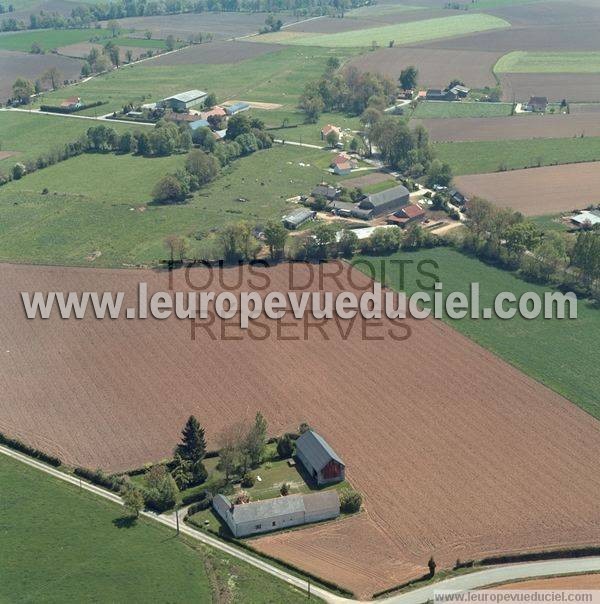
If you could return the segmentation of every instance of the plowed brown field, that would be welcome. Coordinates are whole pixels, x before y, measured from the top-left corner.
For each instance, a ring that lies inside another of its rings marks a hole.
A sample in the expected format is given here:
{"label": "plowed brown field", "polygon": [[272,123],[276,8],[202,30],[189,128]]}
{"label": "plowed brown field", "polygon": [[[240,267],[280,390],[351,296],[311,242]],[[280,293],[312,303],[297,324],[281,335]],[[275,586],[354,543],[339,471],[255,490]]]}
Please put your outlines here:
{"label": "plowed brown field", "polygon": [[445,141],[481,141],[504,140],[519,140],[537,138],[566,138],[584,136],[589,137],[600,136],[600,121],[597,114],[591,112],[567,115],[520,115],[509,117],[477,118],[457,118],[412,120],[413,125],[420,123],[428,130],[431,140],[438,142]]}
{"label": "plowed brown field", "polygon": [[582,209],[597,201],[600,188],[600,161],[587,163],[553,166],[475,175],[460,176],[455,179],[455,186],[468,197],[481,197],[501,207],[507,207],[532,216],[547,214],[555,214],[576,209]]}
{"label": "plowed brown field", "polygon": [[[600,542],[599,476],[600,422],[438,321],[410,321],[412,336],[402,342],[391,339],[387,329],[402,337],[406,332],[384,320],[382,326],[329,322],[322,330],[308,327],[309,339],[303,340],[304,326],[279,324],[281,338],[264,337],[265,328],[255,328],[253,334],[264,339],[225,340],[218,336],[222,323],[211,327],[215,340],[203,329],[192,342],[187,320],[25,320],[17,291],[124,291],[126,306],[132,306],[138,281],[147,281],[150,291],[167,290],[165,273],[0,265],[0,429],[63,457],[67,462],[118,470],[169,456],[185,418],[193,412],[206,428],[210,447],[221,427],[262,410],[274,435],[306,421],[318,429],[346,461],[349,481],[364,495],[366,512],[346,520],[252,541],[258,548],[273,553],[366,596],[421,574],[428,557],[434,555],[440,568],[452,565],[454,561],[489,554]],[[287,264],[270,271],[271,291],[289,290]],[[352,272],[354,287],[343,275],[338,286],[326,280],[324,289],[335,291],[370,285],[365,277]],[[231,288],[236,289],[237,270],[225,273]],[[307,268],[296,266],[296,284],[309,273]],[[207,273],[195,272],[194,283],[200,286]],[[236,338],[240,331],[229,325],[225,335]],[[253,277],[254,284],[263,284],[263,277]]]}

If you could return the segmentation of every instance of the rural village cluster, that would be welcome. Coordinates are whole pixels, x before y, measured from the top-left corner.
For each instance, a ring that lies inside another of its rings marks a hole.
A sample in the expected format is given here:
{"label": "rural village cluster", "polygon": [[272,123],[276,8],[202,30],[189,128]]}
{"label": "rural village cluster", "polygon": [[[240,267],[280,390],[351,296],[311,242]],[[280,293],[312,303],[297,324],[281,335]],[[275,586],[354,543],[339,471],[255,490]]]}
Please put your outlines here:
{"label": "rural village cluster", "polygon": [[600,602],[600,35],[600,2],[585,0],[0,0],[0,602],[211,602],[219,604],[327,603]]}

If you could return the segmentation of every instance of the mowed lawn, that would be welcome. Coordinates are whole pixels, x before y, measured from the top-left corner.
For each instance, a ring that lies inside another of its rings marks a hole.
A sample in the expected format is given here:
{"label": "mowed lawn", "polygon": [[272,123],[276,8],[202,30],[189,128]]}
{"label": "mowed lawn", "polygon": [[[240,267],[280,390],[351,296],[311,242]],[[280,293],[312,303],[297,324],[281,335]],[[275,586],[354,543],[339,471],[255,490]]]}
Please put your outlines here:
{"label": "mowed lawn", "polygon": [[[31,159],[35,159],[57,147],[76,140],[91,127],[97,126],[98,122],[68,117],[12,111],[0,111],[0,151],[16,153],[0,162],[0,172],[7,172],[15,162]],[[112,122],[108,124],[118,132],[145,128],[149,127]]]}
{"label": "mowed lawn", "polygon": [[7,33],[0,35],[0,49],[18,51],[29,52],[34,42],[38,44],[44,51],[48,51],[57,48],[71,44],[87,41],[94,37],[107,38],[111,38],[111,33],[105,29],[90,29],[37,30],[14,33]]}
{"label": "mowed lawn", "polygon": [[73,88],[59,90],[46,96],[45,103],[55,103],[77,93],[85,102],[106,101],[110,104],[103,107],[106,111],[119,110],[127,103],[137,104],[154,101],[185,90],[198,89],[216,93],[219,102],[229,99],[257,101],[282,104],[295,109],[306,82],[319,77],[325,70],[327,58],[334,55],[343,60],[349,53],[345,51],[330,51],[320,48],[287,48],[282,50],[231,64],[198,64],[175,66],[153,66],[151,61],[126,67],[88,81]]}
{"label": "mowed lawn", "polygon": [[57,603],[102,602],[211,602],[216,597],[233,602],[299,602],[307,599],[300,592],[244,563],[208,547],[175,537],[174,531],[142,519],[132,526],[122,523],[123,508],[0,454],[0,482],[2,486],[2,500],[0,504],[0,565],[2,577],[0,584],[0,602],[53,602]]}
{"label": "mowed lawn", "polygon": [[[271,218],[278,219],[293,205],[285,200],[293,196],[308,192],[326,176],[324,169],[329,159],[328,152],[279,145],[235,162],[212,183],[200,191],[186,204],[165,206],[148,205],[154,185],[165,174],[183,166],[185,155],[157,158],[95,154],[79,156],[0,187],[0,260],[7,261],[94,266],[119,266],[134,264],[153,264],[165,258],[164,238],[172,233],[188,237],[191,253],[196,253],[213,229],[245,219],[255,226]],[[102,254],[91,261],[87,258],[98,253]],[[49,193],[41,194],[46,187]]]}
{"label": "mowed lawn", "polygon": [[498,171],[561,164],[595,161],[600,160],[600,137],[509,140],[465,142],[451,142],[433,143],[437,156],[451,165],[455,175],[486,173]]}
{"label": "mowed lawn", "polygon": [[254,41],[287,43],[295,45],[320,46],[333,48],[340,47],[364,47],[371,46],[374,42],[379,46],[387,46],[390,41],[394,41],[396,45],[403,45],[501,28],[511,27],[509,23],[501,18],[485,14],[465,14],[390,25],[330,34],[312,34],[297,32],[288,32],[284,31],[248,39]]}
{"label": "mowed lawn", "polygon": [[510,116],[512,111],[512,103],[504,103],[471,102],[467,101],[458,102],[436,101],[424,101],[418,103],[417,107],[411,117],[426,119],[424,118],[429,118],[498,117]]}
{"label": "mowed lawn", "polygon": [[600,52],[535,52],[513,51],[500,58],[494,67],[495,73],[600,73]]}
{"label": "mowed lawn", "polygon": [[[596,341],[600,328],[600,310],[583,301],[579,301],[577,320],[547,320],[542,318],[527,320],[518,317],[508,320],[493,318],[488,320],[478,319],[446,320],[456,329],[526,373],[567,398],[600,419],[600,373],[597,369],[600,363],[600,350]],[[499,292],[512,292],[518,297],[526,292],[535,292],[542,296],[551,289],[527,283],[508,272],[487,265],[450,248],[439,248],[411,253],[402,252],[384,258],[364,257],[373,268],[375,277],[395,289],[403,289],[409,294],[432,285],[433,279],[417,273],[416,267],[422,261],[422,270],[434,273],[443,284],[444,295],[458,290],[469,295],[471,281],[480,283],[480,307],[493,307],[493,299]],[[412,262],[405,270],[404,284],[401,280],[399,266],[391,263],[400,260]],[[364,266],[358,266],[363,272],[370,273]]]}

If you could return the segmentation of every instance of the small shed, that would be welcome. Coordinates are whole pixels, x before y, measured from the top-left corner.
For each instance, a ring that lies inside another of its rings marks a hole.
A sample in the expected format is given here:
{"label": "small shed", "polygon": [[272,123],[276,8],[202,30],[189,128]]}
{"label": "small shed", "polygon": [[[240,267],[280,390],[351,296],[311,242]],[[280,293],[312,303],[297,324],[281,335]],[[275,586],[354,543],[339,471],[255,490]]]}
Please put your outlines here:
{"label": "small shed", "polygon": [[296,455],[308,473],[318,486],[339,482],[344,480],[345,476],[345,465],[340,458],[325,440],[317,433],[313,430],[308,430],[299,437],[296,442]]}
{"label": "small shed", "polygon": [[232,116],[236,114],[250,109],[250,104],[245,102],[237,102],[225,108],[227,115]]}

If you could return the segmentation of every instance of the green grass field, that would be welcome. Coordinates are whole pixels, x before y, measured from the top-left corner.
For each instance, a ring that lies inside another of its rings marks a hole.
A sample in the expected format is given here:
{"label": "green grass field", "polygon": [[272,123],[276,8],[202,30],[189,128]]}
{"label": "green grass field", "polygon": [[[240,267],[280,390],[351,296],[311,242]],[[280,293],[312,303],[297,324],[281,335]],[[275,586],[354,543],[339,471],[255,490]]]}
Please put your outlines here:
{"label": "green grass field", "polygon": [[454,175],[495,172],[501,169],[516,169],[558,164],[594,161],[600,160],[600,137],[585,137],[587,138],[534,139],[467,142],[457,142],[435,143],[434,147],[439,158],[451,164]]}
{"label": "green grass field", "polygon": [[501,28],[510,27],[508,22],[500,18],[484,14],[465,14],[417,21],[331,34],[314,34],[284,31],[255,37],[249,40],[261,42],[278,42],[296,45],[319,46],[334,48],[343,47],[350,48],[371,46],[374,41],[380,46],[387,46],[392,39],[398,45],[403,45]]}
{"label": "green grass field", "polygon": [[417,107],[411,117],[424,119],[429,118],[446,118],[479,117],[502,117],[511,115],[512,107],[512,103],[499,103],[477,102],[464,101],[458,102],[436,101],[423,101],[418,103]]}
{"label": "green grass field", "polygon": [[[76,157],[0,187],[0,259],[8,261],[76,265],[121,266],[125,264],[152,264],[164,257],[163,241],[170,233],[188,236],[193,253],[205,244],[210,246],[210,229],[245,219],[255,225],[271,218],[280,218],[291,206],[285,199],[308,192],[326,176],[324,169],[329,160],[329,154],[318,150],[278,145],[272,149],[238,160],[215,181],[197,193],[188,204],[173,206],[147,206],[154,185],[163,174],[182,166],[185,155],[155,158],[93,154]],[[103,254],[92,263],[85,258],[97,250]],[[236,200],[242,197],[248,200],[243,204]],[[50,191],[46,196],[41,193],[45,187]]]}
{"label": "green grass field", "polygon": [[[600,420],[600,373],[597,369],[600,362],[600,349],[595,341],[600,329],[600,310],[581,300],[578,305],[578,320],[548,320],[541,318],[530,320],[515,318],[509,321],[495,318],[488,320],[447,320],[454,328],[575,403]],[[438,248],[410,253],[403,252],[383,258],[365,257],[376,268],[376,277],[380,280],[382,265],[387,266],[385,283],[397,290],[400,284],[398,268],[388,264],[391,259],[413,260],[413,264],[406,269],[404,286],[408,293],[423,290],[416,284],[419,277],[428,287],[433,281],[418,274],[415,267],[421,260],[435,261],[440,268],[434,270],[430,263],[423,268],[437,274],[444,287],[444,292],[462,291],[468,294],[471,282],[479,282],[481,307],[491,306],[494,296],[500,292],[512,292],[517,296],[530,291],[543,295],[547,288],[527,283],[508,272],[492,267],[449,248]]]}
{"label": "green grass field", "polygon": [[305,601],[306,597],[295,589],[234,558],[198,543],[175,537],[174,532],[142,518],[132,527],[121,521],[123,510],[118,506],[0,454],[0,482],[2,486],[2,504],[0,508],[0,524],[2,530],[0,602],[51,602],[55,603],[104,602],[201,602],[220,601],[264,603]]}
{"label": "green grass field", "polygon": [[497,73],[600,73],[600,52],[535,52],[513,51],[501,57],[492,69]]}
{"label": "green grass field", "polygon": [[278,103],[295,110],[298,99],[307,81],[315,79],[325,70],[327,58],[333,55],[343,59],[351,53],[344,51],[331,51],[321,48],[289,48],[236,63],[216,65],[202,64],[157,67],[147,63],[125,67],[68,89],[62,89],[46,95],[46,103],[54,103],[76,94],[88,102],[100,100],[110,102],[103,109],[107,112],[121,109],[124,104],[155,101],[183,90],[198,89],[215,92],[220,102],[232,99]]}
{"label": "green grass field", "polygon": [[[93,121],[59,116],[28,113],[13,111],[0,111],[0,151],[9,152],[15,152],[15,154],[0,161],[0,171],[7,172],[16,162],[30,159],[34,159],[58,146],[77,139],[91,127],[99,124]],[[118,132],[139,128],[133,125],[111,122],[110,126]],[[139,129],[145,127],[140,125]]]}
{"label": "green grass field", "polygon": [[26,52],[30,52],[32,44],[36,42],[42,49],[46,51],[68,45],[90,40],[92,37],[111,38],[110,32],[105,29],[91,29],[72,29],[50,30],[27,31],[0,35],[0,49]]}

